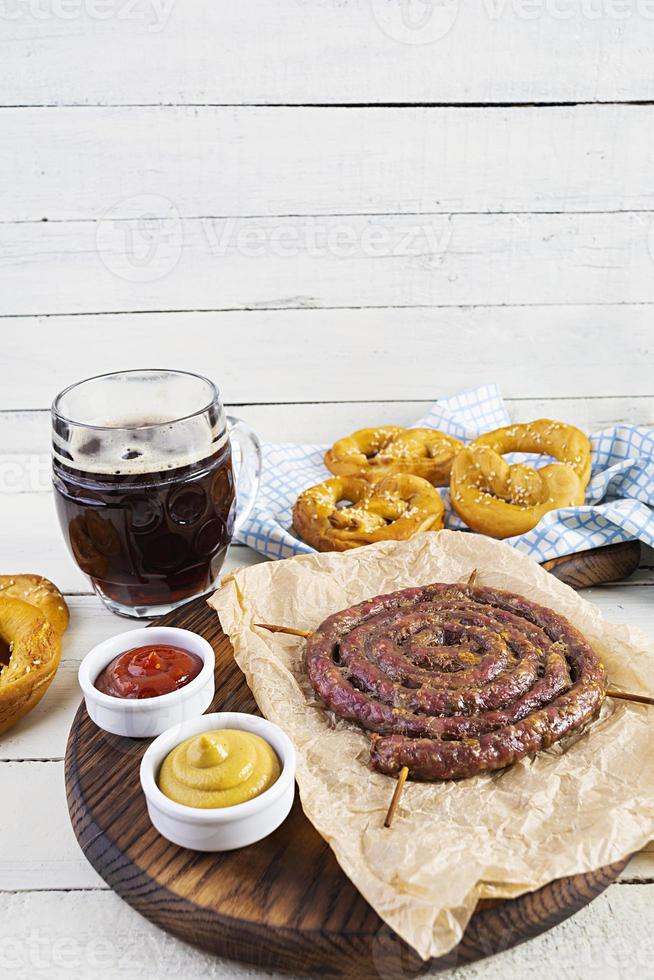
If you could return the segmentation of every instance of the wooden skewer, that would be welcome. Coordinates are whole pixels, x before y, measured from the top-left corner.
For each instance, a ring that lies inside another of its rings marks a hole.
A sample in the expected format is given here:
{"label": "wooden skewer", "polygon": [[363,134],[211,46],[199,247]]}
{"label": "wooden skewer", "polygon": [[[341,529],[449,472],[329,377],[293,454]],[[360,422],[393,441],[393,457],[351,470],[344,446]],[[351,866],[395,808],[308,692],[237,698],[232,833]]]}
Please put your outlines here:
{"label": "wooden skewer", "polygon": [[254,626],[256,627],[265,629],[273,633],[280,633],[307,638],[312,635],[311,631],[307,631],[299,629],[271,624],[255,623]]}
{"label": "wooden skewer", "polygon": [[472,587],[476,585],[478,578],[478,571],[475,567],[472,571],[467,581],[466,585]]}
{"label": "wooden skewer", "polygon": [[390,828],[397,808],[399,804],[403,788],[409,773],[408,767],[404,766],[399,773],[391,802],[384,821],[384,827]]}
{"label": "wooden skewer", "polygon": [[654,705],[654,698],[643,695],[638,695],[612,689],[608,689],[605,694],[609,697],[650,705]]}

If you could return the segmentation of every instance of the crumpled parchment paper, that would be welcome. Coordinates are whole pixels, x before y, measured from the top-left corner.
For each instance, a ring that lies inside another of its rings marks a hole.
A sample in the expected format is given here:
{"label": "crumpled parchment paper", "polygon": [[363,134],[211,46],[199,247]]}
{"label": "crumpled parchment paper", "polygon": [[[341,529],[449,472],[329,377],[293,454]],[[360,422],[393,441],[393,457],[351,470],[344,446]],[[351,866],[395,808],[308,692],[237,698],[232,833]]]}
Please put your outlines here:
{"label": "crumpled parchment paper", "polygon": [[378,594],[432,582],[462,582],[477,568],[480,583],[516,592],[566,615],[602,655],[612,687],[654,695],[654,644],[635,628],[607,623],[595,607],[532,561],[499,541],[454,531],[426,532],[406,542],[387,542],[344,553],[325,553],[260,564],[230,576],[210,601],[234,647],[235,657],[264,716],[281,726],[293,740],[298,753],[297,780],[304,812],[333,850],[343,870],[383,920],[424,958],[445,954],[459,942],[479,898],[514,897],[560,877],[598,868],[630,855],[654,837],[654,708],[607,698],[598,719],[566,741],[495,774],[448,783],[407,783],[391,830],[382,826],[395,781],[368,768],[368,737],[354,725],[337,718],[321,706],[309,684],[303,664],[304,640],[255,628],[255,621],[312,630],[331,613]]}

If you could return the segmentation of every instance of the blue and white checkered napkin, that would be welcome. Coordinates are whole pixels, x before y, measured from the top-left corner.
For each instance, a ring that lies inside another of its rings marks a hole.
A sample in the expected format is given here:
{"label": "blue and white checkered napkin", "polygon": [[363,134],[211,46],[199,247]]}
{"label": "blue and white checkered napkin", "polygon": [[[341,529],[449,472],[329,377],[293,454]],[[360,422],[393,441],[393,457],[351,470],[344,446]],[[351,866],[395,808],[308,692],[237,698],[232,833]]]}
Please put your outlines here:
{"label": "blue and white checkered napkin", "polygon": [[[654,429],[620,424],[592,435],[592,477],[586,492],[587,505],[551,511],[528,533],[507,539],[508,543],[540,562],[595,547],[637,538],[654,547]],[[292,506],[301,491],[332,476],[323,465],[323,457],[328,446],[283,443],[264,445],[262,482],[255,507],[238,535],[238,540],[266,556],[278,559],[315,550],[297,538],[292,531]],[[511,422],[499,389],[496,385],[486,385],[438,401],[415,425],[436,428],[465,441]],[[446,508],[446,527],[460,529],[465,527],[449,506],[449,491],[441,489]],[[549,459],[540,456],[541,465]]]}

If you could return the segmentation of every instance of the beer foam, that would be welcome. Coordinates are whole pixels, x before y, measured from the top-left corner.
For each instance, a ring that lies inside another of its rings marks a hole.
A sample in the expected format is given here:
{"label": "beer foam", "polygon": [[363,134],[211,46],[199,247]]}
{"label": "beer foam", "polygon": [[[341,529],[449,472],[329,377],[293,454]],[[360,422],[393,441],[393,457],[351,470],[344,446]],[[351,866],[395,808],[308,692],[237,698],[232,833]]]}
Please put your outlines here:
{"label": "beer foam", "polygon": [[55,457],[67,467],[94,474],[141,476],[196,464],[220,450],[228,442],[224,425],[212,425],[206,415],[172,422],[164,418],[112,419],[109,425],[101,418],[89,420],[88,427],[73,428],[67,443],[57,432],[53,434]]}

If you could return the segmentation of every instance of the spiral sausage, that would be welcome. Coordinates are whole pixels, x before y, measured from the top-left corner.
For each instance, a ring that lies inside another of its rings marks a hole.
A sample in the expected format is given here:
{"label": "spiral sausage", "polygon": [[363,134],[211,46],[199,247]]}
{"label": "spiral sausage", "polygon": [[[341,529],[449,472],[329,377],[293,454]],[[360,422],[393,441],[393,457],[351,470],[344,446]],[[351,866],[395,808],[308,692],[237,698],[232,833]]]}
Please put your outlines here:
{"label": "spiral sausage", "polygon": [[306,660],[311,684],[324,703],[337,714],[372,732],[371,763],[376,770],[393,775],[406,765],[413,779],[438,780],[465,777],[503,767],[546,747],[583,725],[598,712],[605,694],[606,680],[602,663],[585,639],[565,618],[516,594],[489,588],[438,583],[379,596],[328,617],[307,641]]}

